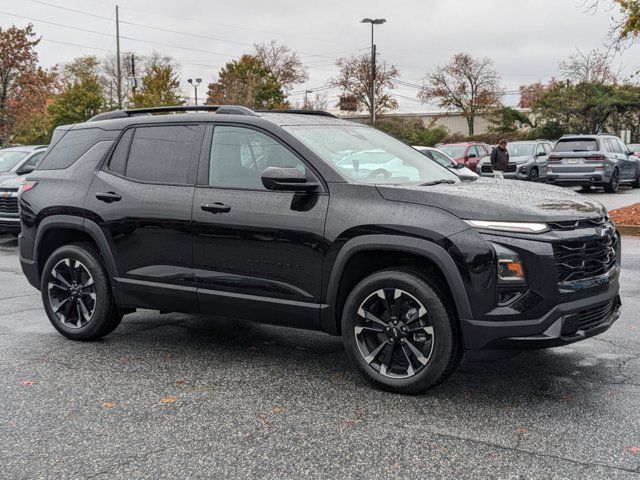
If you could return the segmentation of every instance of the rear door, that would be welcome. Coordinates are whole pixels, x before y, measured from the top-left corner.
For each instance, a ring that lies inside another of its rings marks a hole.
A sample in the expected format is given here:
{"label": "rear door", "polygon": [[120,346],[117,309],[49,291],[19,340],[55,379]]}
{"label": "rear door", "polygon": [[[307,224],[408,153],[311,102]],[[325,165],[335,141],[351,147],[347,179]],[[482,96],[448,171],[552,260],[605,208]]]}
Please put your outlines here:
{"label": "rear door", "polygon": [[261,183],[261,173],[269,166],[296,167],[316,182],[319,177],[297,154],[270,133],[247,126],[217,124],[208,130],[202,155],[193,207],[194,233],[194,262],[199,302],[202,312],[307,328],[318,328],[321,297],[321,271],[324,246],[324,226],[329,197],[325,189],[312,193],[299,193],[267,190]]}
{"label": "rear door", "polygon": [[114,280],[121,302],[125,305],[171,311],[197,312],[197,306],[193,279],[191,213],[198,157],[202,143],[203,127],[196,124],[172,125],[165,124],[133,127],[124,131],[114,149],[112,155],[95,177],[86,200],[87,217],[99,225],[107,238],[116,263],[117,276]]}
{"label": "rear door", "polygon": [[629,151],[627,147],[620,139],[612,137],[611,142],[615,144],[615,148],[619,160],[621,180],[628,180],[635,179],[636,175],[636,161],[635,157],[626,153]]}

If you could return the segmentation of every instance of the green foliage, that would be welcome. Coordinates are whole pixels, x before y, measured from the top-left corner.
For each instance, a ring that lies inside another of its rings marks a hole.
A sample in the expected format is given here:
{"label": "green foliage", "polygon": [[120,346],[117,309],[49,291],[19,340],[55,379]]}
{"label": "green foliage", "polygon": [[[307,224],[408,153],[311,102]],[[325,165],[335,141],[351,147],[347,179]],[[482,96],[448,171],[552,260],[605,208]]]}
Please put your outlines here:
{"label": "green foliage", "polygon": [[406,119],[387,117],[389,118],[381,117],[375,125],[380,130],[391,135],[404,142],[410,145],[423,146],[433,146],[441,141],[449,134],[444,126],[437,126],[430,128],[426,127],[419,119]]}
{"label": "green foliage", "polygon": [[179,79],[172,64],[160,61],[156,61],[149,65],[146,69],[142,79],[142,87],[131,96],[131,105],[137,108],[146,107],[167,106],[182,105],[184,102],[180,94],[179,87]]}
{"label": "green foliage", "polygon": [[532,126],[531,120],[529,118],[525,113],[507,106],[496,109],[489,118],[489,122],[488,133],[494,133],[506,136],[517,134],[524,126]]}
{"label": "green foliage", "polygon": [[208,85],[207,103],[220,105],[229,104],[240,105],[255,109],[271,109],[283,107],[286,103],[282,87],[272,72],[257,56],[245,54],[237,60],[229,62],[220,70],[218,82],[212,83]]}
{"label": "green foliage", "polygon": [[84,122],[104,109],[105,99],[99,73],[99,60],[94,56],[77,57],[63,68],[63,83],[61,91],[49,106],[48,112],[53,129],[60,125]]}
{"label": "green foliage", "polygon": [[36,114],[29,116],[21,127],[17,132],[14,138],[15,143],[27,145],[40,144],[49,144],[53,129],[51,118],[46,109],[45,110]]}

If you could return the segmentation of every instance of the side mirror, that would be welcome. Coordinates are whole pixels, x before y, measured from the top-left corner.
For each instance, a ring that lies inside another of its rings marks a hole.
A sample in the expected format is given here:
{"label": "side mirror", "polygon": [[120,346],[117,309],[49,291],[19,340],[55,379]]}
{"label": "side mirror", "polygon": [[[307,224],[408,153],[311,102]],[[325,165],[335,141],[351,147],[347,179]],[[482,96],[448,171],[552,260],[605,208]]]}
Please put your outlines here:
{"label": "side mirror", "polygon": [[546,152],[537,152],[536,155],[537,157],[541,157],[546,155]]}
{"label": "side mirror", "polygon": [[467,159],[475,158],[478,156],[474,153],[470,153],[469,155],[468,153]]}
{"label": "side mirror", "polygon": [[457,163],[456,161],[454,168],[457,169],[461,169],[465,168],[465,167],[464,163]]}
{"label": "side mirror", "polygon": [[16,171],[16,174],[19,175],[25,175],[30,173],[34,171],[37,168],[33,165],[27,165],[23,167],[22,167]]}
{"label": "side mirror", "polygon": [[316,182],[309,182],[304,173],[295,168],[279,167],[269,167],[263,171],[261,178],[263,186],[269,190],[282,191],[295,191],[310,192],[317,189],[320,185]]}

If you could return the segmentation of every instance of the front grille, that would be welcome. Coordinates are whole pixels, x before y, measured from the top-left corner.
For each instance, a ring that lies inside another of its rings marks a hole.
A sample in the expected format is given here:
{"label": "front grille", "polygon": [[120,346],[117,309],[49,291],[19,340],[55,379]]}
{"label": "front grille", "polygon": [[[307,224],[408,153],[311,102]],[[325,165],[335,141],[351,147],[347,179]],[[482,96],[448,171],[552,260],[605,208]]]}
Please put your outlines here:
{"label": "front grille", "polygon": [[609,216],[603,216],[599,218],[589,219],[585,219],[566,221],[548,222],[549,227],[553,230],[571,230],[585,228],[591,228],[601,226],[608,226],[609,222]]}
{"label": "front grille", "polygon": [[[493,169],[492,169],[491,165],[482,165],[481,170],[482,173],[493,173]],[[516,165],[514,164],[509,164],[504,172],[511,173],[517,172],[516,171]]]}
{"label": "front grille", "polygon": [[514,164],[509,164],[506,169],[505,172],[510,173],[515,173],[516,171],[517,166]]}
{"label": "front grille", "polygon": [[14,196],[7,196],[10,195],[15,195],[15,192],[17,192],[17,189],[0,189],[0,215],[5,214],[11,214],[18,215],[18,199]]}
{"label": "front grille", "polygon": [[614,234],[610,234],[601,238],[593,240],[564,242],[555,244],[553,247],[558,283],[582,280],[598,276],[606,273],[615,265],[616,259],[616,248],[617,238]]}
{"label": "front grille", "polygon": [[578,325],[580,330],[588,330],[601,324],[609,318],[616,308],[616,299],[615,297],[605,304],[581,311],[578,314]]}

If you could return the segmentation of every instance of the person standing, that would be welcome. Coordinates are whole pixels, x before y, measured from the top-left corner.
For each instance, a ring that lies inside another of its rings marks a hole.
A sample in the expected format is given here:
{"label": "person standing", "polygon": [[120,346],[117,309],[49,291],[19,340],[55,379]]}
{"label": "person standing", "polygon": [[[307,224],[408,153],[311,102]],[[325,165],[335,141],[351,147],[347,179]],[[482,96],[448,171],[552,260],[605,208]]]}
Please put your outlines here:
{"label": "person standing", "polygon": [[494,177],[498,179],[504,179],[504,171],[506,171],[509,163],[509,153],[506,148],[507,144],[507,139],[501,139],[497,147],[494,147],[491,153],[490,158],[492,169],[494,173]]}

